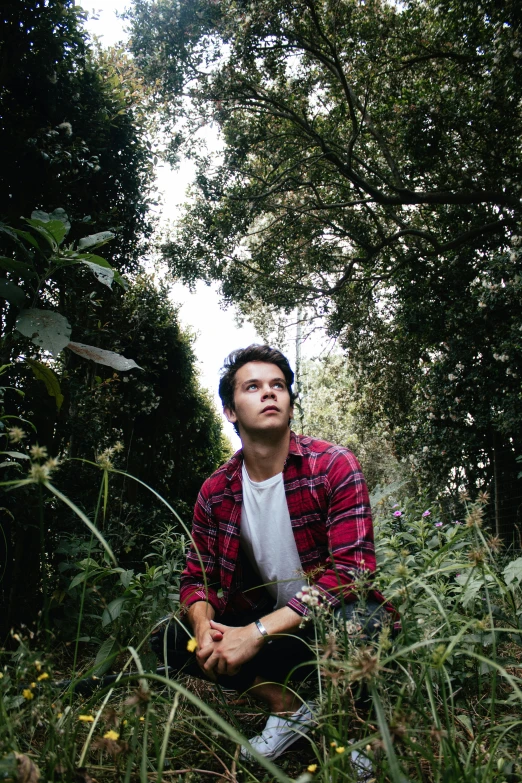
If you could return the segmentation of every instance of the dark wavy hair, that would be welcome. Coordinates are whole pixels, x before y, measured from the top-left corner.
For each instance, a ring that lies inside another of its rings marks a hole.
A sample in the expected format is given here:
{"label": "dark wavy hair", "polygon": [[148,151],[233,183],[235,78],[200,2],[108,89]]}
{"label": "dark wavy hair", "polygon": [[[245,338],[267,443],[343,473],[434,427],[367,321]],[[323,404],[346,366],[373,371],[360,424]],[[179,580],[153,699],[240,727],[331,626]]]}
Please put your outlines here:
{"label": "dark wavy hair", "polygon": [[[274,364],[280,369],[285,379],[289,393],[291,406],[295,403],[296,396],[292,388],[294,380],[294,374],[287,359],[279,350],[266,345],[253,344],[243,349],[238,349],[230,353],[225,360],[222,370],[219,386],[219,393],[223,406],[235,411],[234,404],[235,376],[237,372],[241,367],[250,362],[262,362]],[[239,434],[239,428],[234,424],[235,431]]]}

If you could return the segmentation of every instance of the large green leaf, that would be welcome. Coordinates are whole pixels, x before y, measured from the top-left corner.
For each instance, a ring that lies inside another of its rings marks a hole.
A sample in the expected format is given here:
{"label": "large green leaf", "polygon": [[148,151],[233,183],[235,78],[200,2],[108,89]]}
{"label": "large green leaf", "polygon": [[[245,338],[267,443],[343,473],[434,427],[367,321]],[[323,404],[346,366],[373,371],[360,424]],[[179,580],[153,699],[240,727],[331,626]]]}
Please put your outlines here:
{"label": "large green leaf", "polygon": [[29,358],[25,358],[26,363],[31,367],[36,378],[44,382],[46,386],[48,394],[56,399],[56,406],[59,411],[64,399],[58,378],[52,370],[47,366],[35,360]]}
{"label": "large green leaf", "polygon": [[83,254],[80,260],[91,269],[101,282],[105,282],[103,278],[104,274],[101,269],[95,267],[100,267],[111,272],[112,273],[111,282],[113,278],[124,290],[128,290],[128,284],[124,277],[103,258],[94,254]]}
{"label": "large green leaf", "polygon": [[102,626],[105,627],[106,626],[118,618],[120,615],[126,600],[125,596],[121,596],[112,600],[105,609],[102,616]]}
{"label": "large green leaf", "polygon": [[53,311],[30,308],[22,311],[14,327],[23,334],[31,339],[33,343],[57,356],[69,342],[72,328],[65,317]]}
{"label": "large green leaf", "polygon": [[112,638],[107,638],[102,644],[99,649],[95,659],[95,675],[100,676],[104,674],[110,666],[113,658],[111,657],[118,648],[116,639]]}
{"label": "large green leaf", "polygon": [[112,287],[112,283],[114,279],[114,270],[89,261],[83,261],[82,263],[90,269],[98,280],[103,284],[110,288]]}
{"label": "large green leaf", "polygon": [[127,371],[134,368],[141,369],[134,360],[125,358],[122,355],[93,346],[75,342],[69,342],[66,347],[85,358],[104,365],[109,366],[118,371]]}
{"label": "large green leaf", "polygon": [[5,299],[18,307],[22,307],[25,301],[25,294],[22,288],[15,284],[4,279],[0,279],[0,298]]}
{"label": "large green leaf", "polygon": [[0,256],[0,268],[8,272],[12,272],[24,278],[34,277],[37,276],[36,270],[28,264],[22,262],[5,256]]}
{"label": "large green leaf", "polygon": [[93,247],[98,247],[113,239],[116,235],[110,231],[103,231],[83,238],[79,240],[78,245],[79,250],[87,249]]}

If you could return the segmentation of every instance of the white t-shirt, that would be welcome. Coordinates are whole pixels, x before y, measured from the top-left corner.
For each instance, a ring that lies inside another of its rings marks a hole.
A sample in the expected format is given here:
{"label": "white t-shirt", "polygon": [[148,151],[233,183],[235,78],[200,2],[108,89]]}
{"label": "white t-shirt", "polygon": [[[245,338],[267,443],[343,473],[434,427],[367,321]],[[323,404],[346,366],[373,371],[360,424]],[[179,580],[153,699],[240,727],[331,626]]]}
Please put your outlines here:
{"label": "white t-shirt", "polygon": [[301,588],[305,580],[302,574],[302,568],[293,533],[284,489],[283,474],[280,473],[262,482],[251,481],[243,462],[242,474],[243,480],[243,497],[240,532],[240,544],[252,565],[259,573],[263,584],[275,600],[275,609],[285,605]]}

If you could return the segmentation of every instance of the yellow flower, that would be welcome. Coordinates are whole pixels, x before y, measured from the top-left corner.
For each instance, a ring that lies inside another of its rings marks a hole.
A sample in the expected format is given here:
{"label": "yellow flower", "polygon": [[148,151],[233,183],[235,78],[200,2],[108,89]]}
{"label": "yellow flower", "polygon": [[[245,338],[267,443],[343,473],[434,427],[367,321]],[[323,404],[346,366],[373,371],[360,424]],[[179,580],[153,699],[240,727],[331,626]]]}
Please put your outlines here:
{"label": "yellow flower", "polygon": [[61,712],[57,714],[57,718],[59,719],[63,717],[63,713]]}
{"label": "yellow flower", "polygon": [[330,745],[333,748],[337,746],[337,742],[335,740],[331,742]]}
{"label": "yellow flower", "polygon": [[311,764],[307,767],[307,771],[311,773],[315,773],[317,769],[317,764]]}
{"label": "yellow flower", "polygon": [[105,739],[107,739],[115,741],[119,739],[119,733],[113,730],[109,730],[103,735]]}
{"label": "yellow flower", "polygon": [[336,747],[336,753],[340,754],[344,753],[345,749],[343,746],[339,746],[341,747]]}
{"label": "yellow flower", "polygon": [[145,722],[145,717],[143,716],[142,716],[138,719],[143,722],[144,720]]}
{"label": "yellow flower", "polygon": [[94,722],[94,718],[92,715],[82,714],[78,716],[78,720],[87,723]]}
{"label": "yellow flower", "polygon": [[1,680],[4,676],[4,675],[1,671],[0,673],[0,678]]}
{"label": "yellow flower", "polygon": [[34,698],[34,695],[30,689],[24,689],[22,692],[23,697],[27,700],[30,700]]}
{"label": "yellow flower", "polygon": [[196,639],[192,636],[188,641],[186,647],[187,650],[192,653],[196,650],[198,645]]}
{"label": "yellow flower", "polygon": [[41,662],[38,660],[37,659],[34,663],[35,668],[39,671],[41,670],[42,666]]}
{"label": "yellow flower", "polygon": [[36,682],[31,682],[30,684],[30,688],[33,689],[36,687]]}
{"label": "yellow flower", "polygon": [[37,677],[37,681],[39,682],[45,680],[49,678],[49,674],[47,672],[43,672]]}
{"label": "yellow flower", "polygon": [[128,722],[127,719],[123,720],[123,724],[125,727],[128,723]]}

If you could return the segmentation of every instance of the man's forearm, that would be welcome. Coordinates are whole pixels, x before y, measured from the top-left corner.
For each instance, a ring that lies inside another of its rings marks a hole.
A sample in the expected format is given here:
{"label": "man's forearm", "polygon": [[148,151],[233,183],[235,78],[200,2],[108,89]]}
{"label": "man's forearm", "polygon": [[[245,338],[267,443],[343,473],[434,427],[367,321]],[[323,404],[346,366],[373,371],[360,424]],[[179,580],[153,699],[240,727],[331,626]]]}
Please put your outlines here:
{"label": "man's forearm", "polygon": [[196,639],[205,630],[209,630],[209,623],[215,616],[215,611],[212,605],[205,601],[197,601],[191,605],[188,611],[188,619]]}
{"label": "man's forearm", "polygon": [[304,618],[289,607],[285,606],[261,618],[261,622],[270,635],[295,631],[299,626]]}

